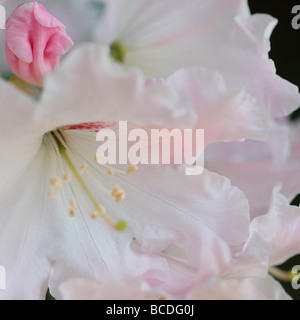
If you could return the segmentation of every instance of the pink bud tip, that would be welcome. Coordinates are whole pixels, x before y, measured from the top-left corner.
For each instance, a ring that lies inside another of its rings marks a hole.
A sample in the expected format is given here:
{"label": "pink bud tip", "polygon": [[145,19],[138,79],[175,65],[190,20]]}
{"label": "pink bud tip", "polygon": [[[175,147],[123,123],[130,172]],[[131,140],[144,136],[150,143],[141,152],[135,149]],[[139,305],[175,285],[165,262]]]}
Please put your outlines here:
{"label": "pink bud tip", "polygon": [[52,71],[59,62],[61,55],[65,54],[68,50],[72,48],[74,44],[70,37],[65,32],[66,27],[48,12],[43,5],[37,2],[26,2],[17,7],[7,20],[6,25],[6,53],[8,64],[14,74],[27,82],[37,86],[42,86],[44,77]]}

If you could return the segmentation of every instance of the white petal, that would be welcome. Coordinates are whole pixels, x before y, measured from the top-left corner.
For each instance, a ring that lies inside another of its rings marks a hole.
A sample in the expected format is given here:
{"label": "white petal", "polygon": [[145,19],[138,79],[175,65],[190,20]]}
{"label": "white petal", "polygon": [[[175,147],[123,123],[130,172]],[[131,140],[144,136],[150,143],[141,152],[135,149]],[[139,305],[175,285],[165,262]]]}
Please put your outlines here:
{"label": "white petal", "polygon": [[142,244],[143,248],[148,252],[165,249],[173,240],[178,246],[186,249],[192,260],[197,259],[196,246],[197,241],[210,239],[212,234],[216,234],[234,246],[240,245],[247,235],[249,219],[248,212],[248,204],[242,193],[237,189],[232,187],[228,180],[212,173],[205,171],[201,176],[185,176],[183,172],[179,172],[174,169],[166,167],[160,167],[144,168],[140,167],[137,173],[128,177],[120,177],[119,183],[126,192],[126,199],[122,205],[121,209],[136,237]]}
{"label": "white petal", "polygon": [[64,300],[158,300],[162,295],[151,290],[147,290],[143,289],[143,283],[136,282],[129,285],[126,285],[120,282],[117,282],[112,279],[108,280],[102,285],[89,281],[79,278],[75,279],[71,279],[63,283],[60,287],[61,292]]}
{"label": "white petal", "polygon": [[0,174],[0,192],[3,193],[4,189],[8,189],[9,185],[26,167],[36,154],[40,147],[42,138],[43,128],[43,123],[35,121],[35,115],[38,109],[38,105],[29,97],[11,84],[0,79],[0,87],[1,103],[0,110],[1,114],[0,123],[0,147],[1,151],[0,158],[1,167]]}
{"label": "white petal", "polygon": [[300,208],[295,206],[290,205],[288,200],[280,193],[280,187],[275,187],[273,193],[273,198],[271,208],[268,214],[255,218],[251,223],[250,229],[251,233],[250,238],[257,233],[270,245],[273,251],[270,257],[270,264],[275,265],[283,263],[284,261],[293,256],[300,253]]}
{"label": "white petal", "polygon": [[284,290],[279,283],[269,276],[269,277],[262,279],[254,279],[232,280],[225,280],[217,282],[215,285],[208,286],[207,288],[201,288],[193,293],[190,297],[191,300],[290,300],[291,298],[286,294]]}
{"label": "white petal", "polygon": [[[125,46],[134,51],[146,47],[157,46],[195,33],[196,28],[201,20],[206,17],[204,13],[211,13],[211,8],[210,3],[213,1],[202,1],[202,3],[197,0],[191,0],[188,5],[180,0],[166,0],[163,2],[155,0],[147,0],[143,1],[135,0],[118,0],[114,1],[105,1],[106,9],[104,14],[98,25],[95,29],[95,37],[99,42],[109,44],[115,40],[120,40]],[[201,8],[203,13],[202,19],[199,19],[199,12]],[[207,20],[202,22],[204,26]]]}
{"label": "white petal", "polygon": [[273,124],[271,128],[269,137],[266,142],[261,142],[251,141],[232,143],[221,143],[208,146],[205,151],[205,167],[209,170],[213,171],[230,178],[232,184],[240,188],[246,195],[249,201],[251,217],[253,217],[264,214],[268,211],[272,196],[272,189],[279,183],[283,184],[282,193],[291,200],[300,190],[300,186],[299,182],[300,176],[299,145],[298,141],[299,137],[299,126],[283,124],[284,125]]}
{"label": "white petal", "polygon": [[[97,191],[95,182],[95,189],[99,203],[104,206],[113,219],[127,221],[132,234],[142,245],[143,250],[147,252],[156,253],[166,249],[170,244],[174,243],[187,251],[190,259],[198,263],[197,251],[197,242],[206,241],[217,235],[224,239],[229,245],[240,246],[245,242],[248,236],[249,220],[248,202],[242,192],[230,184],[229,180],[207,171],[198,176],[187,176],[184,171],[178,170],[169,166],[151,165],[142,165],[135,174],[128,175],[117,172],[111,177],[98,173],[95,168],[91,167],[91,172],[89,176],[103,185],[109,190],[113,190],[114,186],[119,185],[126,193],[125,201],[117,204],[113,198],[102,192]],[[94,160],[98,145],[95,141],[95,134],[79,132],[75,130],[66,133],[76,141],[77,150],[83,150],[86,158]],[[101,165],[96,164],[100,170]]]}
{"label": "white petal", "polygon": [[231,90],[222,75],[216,72],[213,72],[203,68],[194,68],[192,69],[183,69],[170,76],[167,81],[175,88],[180,91],[184,91],[188,92],[191,98],[199,119],[196,127],[205,130],[205,143],[208,144],[212,142],[236,140],[241,140],[246,138],[261,139],[265,139],[268,129],[268,117],[263,105],[248,94],[246,90],[235,91]]}
{"label": "white petal", "polygon": [[139,125],[146,125],[150,124],[164,126],[171,125],[189,128],[194,121],[194,116],[189,106],[183,107],[175,90],[164,84],[159,84],[147,86],[141,73],[134,69],[126,71],[122,66],[110,60],[107,48],[102,47],[95,44],[88,44],[79,47],[70,53],[68,57],[55,72],[46,79],[40,107],[37,117],[38,121],[46,122],[44,131],[49,131],[59,126],[79,124],[85,122],[127,120]]}
{"label": "white petal", "polygon": [[[143,1],[119,1],[113,6],[108,2],[106,14],[96,30],[97,38],[102,43],[109,44],[115,40],[120,41],[128,50],[125,61],[127,65],[139,67],[149,77],[167,77],[175,71],[183,67],[203,66],[219,72],[229,79],[232,89],[239,90],[246,86],[252,96],[263,103],[271,118],[286,116],[298,107],[300,102],[299,88],[276,75],[274,64],[268,57],[270,46],[269,39],[277,21],[266,14],[252,15],[245,0],[233,0],[226,2],[219,0],[208,0],[183,2],[179,1],[153,1],[145,0]],[[107,30],[112,30],[107,37]]]}
{"label": "white petal", "polygon": [[5,196],[1,191],[0,204],[0,264],[6,268],[6,290],[0,290],[0,295],[1,299],[44,299],[47,288],[47,282],[51,266],[50,262],[47,258],[47,249],[48,243],[45,241],[49,232],[48,227],[44,222],[44,215],[51,214],[51,210],[45,201],[44,192],[44,161],[45,154],[41,149],[33,162],[27,166],[26,170],[10,192],[6,192]]}

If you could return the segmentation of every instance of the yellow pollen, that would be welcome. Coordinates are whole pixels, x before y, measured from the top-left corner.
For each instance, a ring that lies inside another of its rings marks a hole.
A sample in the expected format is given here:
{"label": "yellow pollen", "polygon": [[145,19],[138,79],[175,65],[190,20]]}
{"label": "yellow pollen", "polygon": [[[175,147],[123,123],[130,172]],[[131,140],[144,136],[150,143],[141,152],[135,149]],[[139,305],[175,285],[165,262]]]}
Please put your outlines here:
{"label": "yellow pollen", "polygon": [[134,165],[133,165],[129,167],[126,172],[128,175],[132,174],[138,170],[138,167]]}
{"label": "yellow pollen", "polygon": [[116,202],[118,203],[122,202],[125,198],[125,193],[119,186],[115,186],[111,194],[114,199],[115,197]]}
{"label": "yellow pollen", "polygon": [[114,171],[111,169],[110,169],[107,174],[109,175],[107,176],[111,176],[110,177],[114,175]]}
{"label": "yellow pollen", "polygon": [[100,160],[100,159],[104,156],[100,153],[96,155],[94,159],[96,162]]}
{"label": "yellow pollen", "polygon": [[116,202],[118,203],[122,202],[125,198],[125,192],[122,192],[118,194],[115,198]]}
{"label": "yellow pollen", "polygon": [[64,180],[69,182],[70,180],[71,182],[72,176],[70,173],[68,173],[64,175],[63,178]]}
{"label": "yellow pollen", "polygon": [[53,192],[49,192],[49,196],[51,200],[56,201],[56,199],[57,199],[55,194]]}
{"label": "yellow pollen", "polygon": [[75,199],[74,198],[70,200],[70,204],[73,209],[77,208],[77,203]]}
{"label": "yellow pollen", "polygon": [[166,297],[163,297],[159,298],[159,300],[167,300],[167,298]]}
{"label": "yellow pollen", "polygon": [[123,190],[118,186],[115,186],[111,194],[114,198],[115,197]]}
{"label": "yellow pollen", "polygon": [[51,185],[58,191],[61,191],[62,190],[62,186],[60,180],[58,178],[54,178],[50,180]]}
{"label": "yellow pollen", "polygon": [[83,164],[80,168],[80,174],[84,174],[82,173],[86,172],[87,168],[87,164]]}
{"label": "yellow pollen", "polygon": [[71,212],[69,212],[71,217],[75,217],[76,216],[76,212],[75,208],[73,208],[69,211]]}
{"label": "yellow pollen", "polygon": [[96,211],[93,211],[90,215],[92,219],[96,219],[100,217],[101,217],[101,216],[98,211],[94,210]]}

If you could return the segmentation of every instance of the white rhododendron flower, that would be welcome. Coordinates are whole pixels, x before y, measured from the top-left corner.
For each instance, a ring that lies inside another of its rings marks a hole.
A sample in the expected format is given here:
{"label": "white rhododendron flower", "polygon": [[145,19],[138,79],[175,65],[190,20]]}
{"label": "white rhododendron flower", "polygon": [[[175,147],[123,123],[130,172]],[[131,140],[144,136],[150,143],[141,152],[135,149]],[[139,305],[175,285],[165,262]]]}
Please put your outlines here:
{"label": "white rhododendron flower", "polygon": [[[184,247],[191,257],[198,242],[214,235],[219,236],[232,246],[240,246],[248,236],[249,222],[248,202],[241,191],[232,187],[227,179],[205,171],[201,176],[189,177],[169,167],[142,167],[133,175],[123,175],[116,169],[115,176],[109,177],[109,169],[99,166],[94,159],[99,144],[96,140],[96,133],[90,132],[90,127],[100,128],[102,123],[79,124],[97,120],[111,123],[124,116],[131,123],[145,125],[149,123],[162,126],[168,123],[181,124],[192,119],[188,110],[176,118],[176,101],[172,101],[176,95],[170,95],[172,89],[165,84],[152,86],[143,84],[141,74],[137,71],[125,71],[118,65],[108,60],[108,52],[97,45],[88,45],[74,51],[45,82],[41,98],[36,102],[11,85],[1,81],[3,108],[9,104],[11,109],[4,109],[1,121],[1,146],[6,152],[1,155],[1,212],[10,213],[1,215],[1,256],[10,273],[7,280],[8,289],[1,296],[13,298],[22,297],[37,298],[46,291],[41,291],[41,286],[49,276],[51,267],[50,288],[55,293],[57,283],[69,275],[101,278],[105,273],[138,272],[129,265],[126,269],[122,263],[122,256],[133,237],[142,243],[143,251],[150,253],[165,250],[172,242]],[[117,204],[118,197],[109,196],[116,185],[122,186],[118,191],[127,198],[121,203]],[[128,231],[119,234],[114,229],[124,229],[123,219],[129,225]],[[118,88],[118,95],[112,94],[112,88]],[[96,222],[89,216],[102,218]],[[186,230],[193,236],[186,238]],[[231,232],[232,224],[237,232]],[[14,240],[17,231],[18,241]],[[31,291],[27,291],[30,282]],[[14,262],[20,257],[19,263]]]}
{"label": "white rhododendron flower", "polygon": [[[55,299],[155,299],[290,299],[280,284],[270,276],[291,282],[291,274],[277,269],[277,265],[299,253],[299,208],[288,203],[299,191],[299,126],[290,126],[283,118],[300,105],[299,89],[277,75],[273,62],[269,59],[270,37],[277,20],[265,14],[251,15],[246,0],[87,0],[35,1],[1,0],[7,11],[6,31],[1,30],[0,47],[6,50],[6,62],[0,53],[0,151],[0,265],[6,268],[5,290],[0,290],[0,299],[44,299],[48,288]],[[186,140],[184,134],[195,132],[197,139]],[[152,133],[159,131],[158,144],[153,143]],[[205,168],[199,162],[205,152]],[[189,175],[196,167],[198,175]]]}

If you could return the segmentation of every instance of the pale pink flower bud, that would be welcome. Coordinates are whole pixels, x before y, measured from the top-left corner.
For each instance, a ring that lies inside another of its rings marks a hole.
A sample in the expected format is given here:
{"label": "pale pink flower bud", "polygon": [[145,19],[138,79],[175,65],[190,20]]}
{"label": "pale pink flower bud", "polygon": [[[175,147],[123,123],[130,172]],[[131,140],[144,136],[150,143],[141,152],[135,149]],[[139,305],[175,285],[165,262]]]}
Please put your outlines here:
{"label": "pale pink flower bud", "polygon": [[65,32],[66,27],[48,12],[43,5],[37,2],[26,2],[17,7],[8,19],[6,25],[6,53],[8,64],[14,74],[27,82],[37,86],[41,86],[43,82],[44,77],[54,69],[59,62],[60,56],[66,53],[74,44],[72,40]]}

